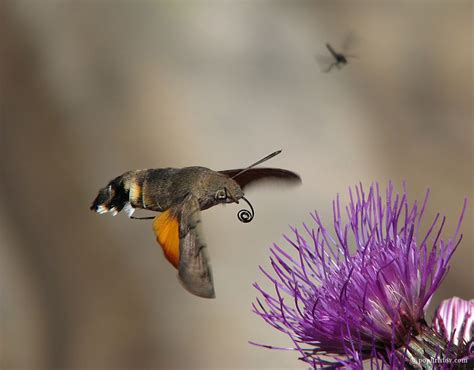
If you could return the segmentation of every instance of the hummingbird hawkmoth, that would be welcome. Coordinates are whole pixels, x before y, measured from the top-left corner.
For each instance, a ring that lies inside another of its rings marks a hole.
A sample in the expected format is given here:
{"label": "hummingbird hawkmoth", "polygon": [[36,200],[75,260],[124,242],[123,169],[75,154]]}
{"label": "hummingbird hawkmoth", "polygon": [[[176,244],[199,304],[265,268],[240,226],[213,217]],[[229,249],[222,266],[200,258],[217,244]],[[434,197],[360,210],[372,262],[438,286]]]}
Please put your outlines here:
{"label": "hummingbird hawkmoth", "polygon": [[[238,219],[244,223],[252,221],[255,213],[252,205],[244,196],[243,190],[250,184],[265,180],[280,180],[291,183],[302,183],[298,174],[287,170],[275,168],[253,168],[280,153],[281,149],[243,169],[216,171],[204,167],[166,168],[128,171],[112,180],[100,190],[90,209],[100,214],[109,213],[115,215],[123,209],[131,219],[153,219],[153,230],[166,258],[178,271],[178,276],[184,287],[193,294],[205,298],[215,298],[212,273],[207,254],[207,248],[200,226],[201,220],[199,212],[219,204],[238,203],[242,198],[250,207],[250,211],[243,209],[238,212]],[[142,209],[161,213],[155,217],[133,217],[134,209]]]}

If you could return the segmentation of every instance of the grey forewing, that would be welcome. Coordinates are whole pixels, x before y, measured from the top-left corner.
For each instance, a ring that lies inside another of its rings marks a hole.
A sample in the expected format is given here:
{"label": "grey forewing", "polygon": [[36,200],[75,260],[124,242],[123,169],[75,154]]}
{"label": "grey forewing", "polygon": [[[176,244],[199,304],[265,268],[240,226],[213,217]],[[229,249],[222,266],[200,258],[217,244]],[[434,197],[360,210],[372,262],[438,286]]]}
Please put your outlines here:
{"label": "grey forewing", "polygon": [[301,179],[299,175],[291,171],[283,169],[275,168],[253,168],[239,175],[238,175],[243,169],[236,169],[220,171],[219,172],[229,177],[234,179],[243,190],[249,185],[253,185],[254,183],[258,183],[264,180],[277,181],[290,184],[301,184]]}

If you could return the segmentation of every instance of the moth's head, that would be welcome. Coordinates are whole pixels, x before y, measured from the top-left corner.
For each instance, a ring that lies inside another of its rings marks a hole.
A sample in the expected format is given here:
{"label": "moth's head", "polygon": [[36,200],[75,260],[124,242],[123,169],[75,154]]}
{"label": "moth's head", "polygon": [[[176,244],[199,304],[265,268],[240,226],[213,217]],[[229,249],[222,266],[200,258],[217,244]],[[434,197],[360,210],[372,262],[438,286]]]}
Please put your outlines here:
{"label": "moth's head", "polygon": [[244,194],[242,190],[236,181],[225,175],[221,174],[213,181],[213,185],[209,195],[213,197],[215,204],[222,203],[238,203]]}

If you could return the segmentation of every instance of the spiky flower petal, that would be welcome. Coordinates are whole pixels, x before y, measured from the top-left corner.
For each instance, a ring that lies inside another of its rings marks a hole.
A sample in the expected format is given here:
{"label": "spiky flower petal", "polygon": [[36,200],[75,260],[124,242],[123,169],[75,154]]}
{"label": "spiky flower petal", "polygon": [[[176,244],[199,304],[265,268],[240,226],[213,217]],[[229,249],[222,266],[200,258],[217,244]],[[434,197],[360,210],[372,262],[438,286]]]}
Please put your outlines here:
{"label": "spiky flower petal", "polygon": [[254,305],[254,311],[275,328],[289,335],[303,360],[316,367],[342,365],[361,366],[365,358],[378,359],[392,368],[403,368],[405,361],[416,355],[407,343],[418,335],[425,333],[426,324],[424,316],[425,308],[448,271],[449,261],[460,241],[459,231],[465,204],[456,231],[448,241],[440,236],[446,220],[437,215],[424,235],[420,235],[421,222],[428,198],[429,191],[420,207],[416,201],[410,205],[405,188],[401,195],[395,194],[391,183],[386,190],[384,199],[380,193],[378,184],[374,184],[366,193],[361,185],[349,191],[350,203],[342,211],[338,195],[333,204],[333,233],[324,226],[317,212],[311,214],[317,228],[311,228],[303,224],[304,232],[292,227],[294,237],[284,237],[294,249],[292,253],[275,244],[271,249],[272,273],[260,268],[274,287],[274,293],[269,293],[258,284],[254,285],[262,296]]}
{"label": "spiky flower petal", "polygon": [[457,345],[464,345],[466,348],[466,355],[472,353],[474,350],[473,336],[474,338],[474,300],[467,301],[457,297],[454,297],[441,302],[436,311],[434,321],[434,329],[442,335],[447,340]]}

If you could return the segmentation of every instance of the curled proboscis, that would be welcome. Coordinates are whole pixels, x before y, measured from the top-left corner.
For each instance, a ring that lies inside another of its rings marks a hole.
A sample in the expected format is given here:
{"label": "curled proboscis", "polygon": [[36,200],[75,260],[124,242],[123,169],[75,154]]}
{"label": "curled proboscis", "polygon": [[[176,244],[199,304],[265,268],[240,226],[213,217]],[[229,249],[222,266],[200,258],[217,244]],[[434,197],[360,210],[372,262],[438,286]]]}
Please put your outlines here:
{"label": "curled proboscis", "polygon": [[241,198],[249,205],[250,209],[250,211],[246,209],[243,209],[239,210],[237,216],[240,222],[247,223],[251,222],[255,215],[255,213],[253,207],[249,201],[244,197]]}

